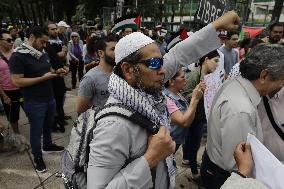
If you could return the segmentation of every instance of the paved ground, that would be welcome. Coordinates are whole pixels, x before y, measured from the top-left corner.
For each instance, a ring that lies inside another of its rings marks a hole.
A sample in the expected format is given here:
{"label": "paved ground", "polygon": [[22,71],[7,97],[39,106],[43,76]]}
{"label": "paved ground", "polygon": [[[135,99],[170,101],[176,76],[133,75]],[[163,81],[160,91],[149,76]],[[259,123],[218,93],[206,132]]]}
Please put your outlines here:
{"label": "paved ground", "polygon": [[[37,188],[54,189],[63,189],[64,187],[61,181],[61,179],[56,177],[55,173],[59,170],[60,154],[45,154],[43,157],[46,163],[48,170],[46,173],[40,174],[38,175],[34,169],[29,156],[30,152],[26,152],[20,153],[14,152],[10,152],[0,153],[0,189],[33,189]],[[191,189],[196,189],[198,188],[191,178],[190,170],[188,168],[181,165],[181,151],[179,150],[176,156],[178,167],[177,183],[176,188],[180,189],[184,188]],[[77,89],[67,93],[65,105],[64,109],[65,109],[66,114],[72,116],[73,121],[76,120],[75,104],[76,94]],[[69,141],[69,135],[73,124],[71,120],[68,120],[69,125],[66,127],[66,131],[64,134],[60,133],[53,133],[52,137],[54,142],[59,145],[67,146]],[[22,111],[19,124],[20,122],[20,130],[23,135],[27,138],[29,138],[29,125],[28,121]],[[7,125],[6,119],[4,116],[0,116],[0,121],[6,125]],[[201,154],[205,147],[202,147],[200,151],[198,156],[200,161]],[[43,183],[41,186],[41,181]]]}

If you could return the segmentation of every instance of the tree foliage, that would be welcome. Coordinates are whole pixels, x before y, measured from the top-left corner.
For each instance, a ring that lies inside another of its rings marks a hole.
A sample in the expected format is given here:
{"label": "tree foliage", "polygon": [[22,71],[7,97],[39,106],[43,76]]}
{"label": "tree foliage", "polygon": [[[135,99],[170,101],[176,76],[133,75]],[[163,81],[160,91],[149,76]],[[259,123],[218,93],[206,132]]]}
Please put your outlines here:
{"label": "tree foliage", "polygon": [[[22,21],[25,23],[32,23],[41,24],[48,20],[57,22],[63,20],[70,22],[73,20],[79,20],[83,17],[93,20],[98,16],[102,18],[104,7],[115,7],[117,0],[0,0],[0,19],[6,18],[8,17],[12,23]],[[178,0],[124,0],[124,5],[126,8],[130,6],[135,7],[136,3],[139,4],[136,11],[145,17],[152,17],[156,23],[163,22],[161,20],[172,21],[175,16],[184,14],[184,5],[189,3],[189,1],[196,1],[194,0],[181,0],[180,5]],[[275,0],[275,6],[272,15],[272,21],[278,21],[282,10],[284,0]],[[251,2],[251,0],[228,0],[227,5],[227,9],[232,9],[236,8],[236,4],[244,1]],[[171,19],[167,20],[169,16]]]}
{"label": "tree foliage", "polygon": [[58,21],[62,20],[71,21],[71,18],[75,13],[76,4],[78,3],[78,0],[56,0],[58,1],[52,0],[0,0],[0,18],[5,18],[9,17],[9,18],[12,23],[21,22],[28,24],[32,23],[37,24],[41,24],[48,20],[54,21]]}

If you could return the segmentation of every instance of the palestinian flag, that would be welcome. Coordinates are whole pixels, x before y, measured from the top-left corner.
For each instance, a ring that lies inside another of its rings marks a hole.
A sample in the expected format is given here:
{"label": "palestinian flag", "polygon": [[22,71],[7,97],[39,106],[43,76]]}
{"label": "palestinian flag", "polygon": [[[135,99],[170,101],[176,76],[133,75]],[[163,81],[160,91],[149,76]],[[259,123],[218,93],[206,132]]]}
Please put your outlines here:
{"label": "palestinian flag", "polygon": [[255,38],[256,37],[263,32],[265,28],[263,27],[253,27],[243,26],[242,29],[243,32],[249,33],[251,38]]}
{"label": "palestinian flag", "polygon": [[163,28],[162,29],[162,25],[157,25],[155,28],[156,31],[159,36],[161,36],[165,37],[167,33],[167,30]]}
{"label": "palestinian flag", "polygon": [[129,14],[117,19],[114,21],[114,25],[111,30],[112,33],[116,33],[125,28],[132,28],[133,30],[137,30],[137,29],[140,25],[141,20],[140,15],[136,14]]}
{"label": "palestinian flag", "polygon": [[174,34],[173,35],[170,40],[167,46],[167,51],[168,51],[178,43],[181,41],[182,41],[189,37],[190,34],[191,36],[192,32],[187,32],[187,30],[186,29],[182,29]]}
{"label": "palestinian flag", "polygon": [[243,40],[245,37],[245,33],[243,29],[242,29],[239,34],[239,40]]}

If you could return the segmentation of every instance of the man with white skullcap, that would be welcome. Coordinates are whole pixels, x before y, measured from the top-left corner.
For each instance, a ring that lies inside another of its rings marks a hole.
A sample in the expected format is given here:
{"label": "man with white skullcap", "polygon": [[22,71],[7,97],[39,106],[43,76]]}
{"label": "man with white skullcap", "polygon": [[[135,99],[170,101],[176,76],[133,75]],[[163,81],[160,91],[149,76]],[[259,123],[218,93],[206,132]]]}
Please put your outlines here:
{"label": "man with white skullcap", "polygon": [[113,115],[106,116],[98,121],[93,133],[94,137],[90,144],[90,148],[89,161],[87,171],[87,187],[92,189],[103,188],[155,188],[160,189],[175,188],[176,166],[172,154],[175,150],[175,144],[171,137],[168,129],[170,121],[166,106],[165,99],[162,94],[163,84],[177,72],[182,64],[186,65],[220,46],[216,30],[222,28],[229,30],[237,28],[239,23],[239,18],[235,12],[229,12],[194,34],[192,37],[179,43],[166,54],[163,58],[159,49],[152,39],[139,32],[135,32],[126,36],[119,41],[115,48],[115,61],[117,65],[114,69],[114,73],[111,75],[108,88],[110,96],[106,104],[115,103],[120,103],[141,114],[157,126],[159,127],[159,131],[154,135],[148,134],[145,129],[127,119]]}

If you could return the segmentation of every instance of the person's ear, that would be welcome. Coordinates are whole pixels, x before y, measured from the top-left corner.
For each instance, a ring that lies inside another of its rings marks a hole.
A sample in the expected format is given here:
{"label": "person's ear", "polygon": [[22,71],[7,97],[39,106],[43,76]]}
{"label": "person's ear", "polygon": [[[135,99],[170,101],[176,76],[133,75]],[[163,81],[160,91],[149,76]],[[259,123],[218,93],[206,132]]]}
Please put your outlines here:
{"label": "person's ear", "polygon": [[29,39],[31,42],[34,42],[35,40],[36,39],[34,34],[30,34]]}
{"label": "person's ear", "polygon": [[262,70],[259,77],[260,83],[263,84],[268,80],[269,80],[270,76],[269,75],[269,71],[265,69],[266,70]]}
{"label": "person's ear", "polygon": [[207,57],[205,57],[204,61],[203,66],[208,62],[209,58]]}
{"label": "person's ear", "polygon": [[98,50],[98,55],[100,58],[104,58],[105,54],[105,52],[101,50]]}
{"label": "person's ear", "polygon": [[175,80],[171,79],[169,81],[169,86],[174,86],[175,84],[174,85],[174,81]]}
{"label": "person's ear", "polygon": [[123,62],[120,66],[121,66],[122,73],[124,76],[126,81],[132,81],[134,78],[134,74],[133,65],[131,65],[131,64],[127,62]]}

